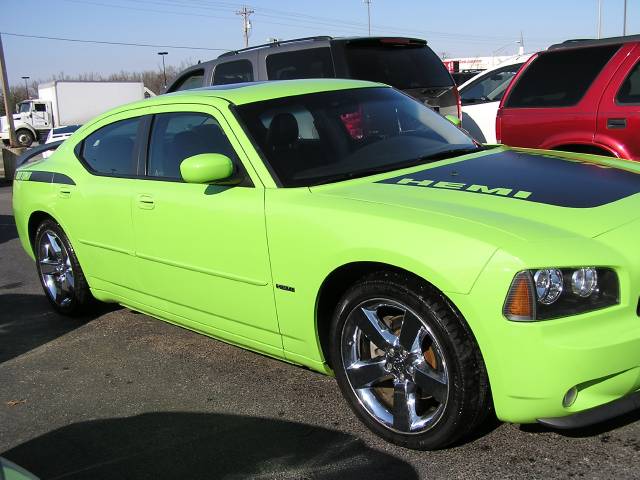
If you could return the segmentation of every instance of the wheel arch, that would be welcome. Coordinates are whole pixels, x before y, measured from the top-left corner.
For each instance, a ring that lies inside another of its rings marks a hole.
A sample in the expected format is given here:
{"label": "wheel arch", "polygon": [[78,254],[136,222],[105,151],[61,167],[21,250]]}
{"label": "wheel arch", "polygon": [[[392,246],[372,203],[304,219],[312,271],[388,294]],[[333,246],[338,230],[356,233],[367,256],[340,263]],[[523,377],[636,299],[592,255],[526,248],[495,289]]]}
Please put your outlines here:
{"label": "wheel arch", "polygon": [[327,275],[321,285],[316,298],[315,319],[317,336],[322,355],[326,363],[331,367],[330,350],[331,343],[330,332],[333,313],[338,302],[347,289],[359,280],[366,276],[376,272],[384,271],[404,274],[418,281],[426,284],[441,296],[457,314],[466,326],[475,341],[475,336],[460,311],[441,289],[424,277],[404,268],[383,262],[371,261],[354,261],[342,265],[336,268]]}
{"label": "wheel arch", "polygon": [[54,221],[59,224],[59,223],[55,217],[49,213],[41,210],[34,210],[30,215],[27,224],[27,231],[30,247],[35,254],[35,237],[38,227],[44,220],[49,219]]}

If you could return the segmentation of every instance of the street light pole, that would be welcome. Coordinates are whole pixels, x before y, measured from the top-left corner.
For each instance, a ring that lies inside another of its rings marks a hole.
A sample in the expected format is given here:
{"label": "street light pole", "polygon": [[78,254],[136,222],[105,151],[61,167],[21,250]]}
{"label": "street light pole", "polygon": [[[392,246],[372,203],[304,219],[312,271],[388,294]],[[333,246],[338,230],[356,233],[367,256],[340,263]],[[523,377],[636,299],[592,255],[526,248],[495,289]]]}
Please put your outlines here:
{"label": "street light pole", "polygon": [[371,0],[363,0],[367,7],[368,21],[368,36],[371,36],[371,16],[370,14]]}
{"label": "street light pole", "polygon": [[163,71],[164,85],[165,90],[167,86],[166,70],[165,63],[165,58],[163,57],[169,53],[165,51],[162,52],[158,52],[158,55],[160,55],[162,59]]}
{"label": "street light pole", "polygon": [[600,39],[602,35],[602,0],[598,0],[598,12],[597,33],[597,38]]}
{"label": "street light pole", "polygon": [[624,0],[623,17],[623,36],[626,36],[627,18],[627,0]]}
{"label": "street light pole", "polygon": [[28,76],[22,76],[21,78],[23,79],[25,83],[26,97],[28,99],[29,99],[29,95],[28,86],[27,80],[31,78]]}

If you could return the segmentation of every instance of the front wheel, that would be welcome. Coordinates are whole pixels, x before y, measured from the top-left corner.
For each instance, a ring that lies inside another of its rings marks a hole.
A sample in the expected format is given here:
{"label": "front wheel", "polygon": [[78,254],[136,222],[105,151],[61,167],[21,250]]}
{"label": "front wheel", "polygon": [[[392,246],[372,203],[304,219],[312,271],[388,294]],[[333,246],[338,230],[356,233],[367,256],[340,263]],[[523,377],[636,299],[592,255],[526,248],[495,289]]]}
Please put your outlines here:
{"label": "front wheel", "polygon": [[77,258],[75,252],[62,228],[54,220],[45,220],[38,227],[35,237],[35,250],[38,272],[43,289],[52,306],[60,313],[71,316],[75,316],[86,312],[95,302]]}
{"label": "front wheel", "polygon": [[349,289],[338,304],[332,324],[332,360],[339,386],[351,407],[367,427],[382,437],[396,444],[413,449],[428,450],[445,447],[466,434],[481,421],[489,407],[489,392],[486,371],[475,340],[464,321],[439,292],[424,283],[399,273],[383,272],[366,278]]}
{"label": "front wheel", "polygon": [[16,138],[19,146],[24,147],[30,147],[35,140],[35,138],[32,132],[28,130],[24,129],[16,130]]}

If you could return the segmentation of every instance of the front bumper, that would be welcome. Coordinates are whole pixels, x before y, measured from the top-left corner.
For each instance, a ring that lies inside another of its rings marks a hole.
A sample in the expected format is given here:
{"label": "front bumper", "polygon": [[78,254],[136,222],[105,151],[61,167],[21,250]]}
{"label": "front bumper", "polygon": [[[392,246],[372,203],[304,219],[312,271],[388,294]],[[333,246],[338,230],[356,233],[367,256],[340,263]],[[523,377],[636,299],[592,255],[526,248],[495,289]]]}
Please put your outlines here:
{"label": "front bumper", "polygon": [[[632,253],[638,249],[627,248],[631,255],[622,255],[609,245],[614,244],[624,248],[637,234],[638,225],[629,228],[634,232],[622,231],[607,245],[590,242],[577,243],[569,248],[540,249],[534,254],[542,258],[527,259],[527,264],[503,251],[497,251],[468,295],[450,294],[450,298],[467,320],[476,338],[486,364],[497,416],[501,420],[513,423],[533,423],[540,421],[550,424],[571,426],[596,422],[636,408],[640,387],[640,256]],[[508,286],[517,271],[535,266],[575,266],[590,264],[613,267],[618,274],[620,282],[620,303],[615,306],[570,317],[534,322],[511,322],[500,315]],[[572,404],[566,406],[562,403],[568,390],[577,388],[577,397]]]}

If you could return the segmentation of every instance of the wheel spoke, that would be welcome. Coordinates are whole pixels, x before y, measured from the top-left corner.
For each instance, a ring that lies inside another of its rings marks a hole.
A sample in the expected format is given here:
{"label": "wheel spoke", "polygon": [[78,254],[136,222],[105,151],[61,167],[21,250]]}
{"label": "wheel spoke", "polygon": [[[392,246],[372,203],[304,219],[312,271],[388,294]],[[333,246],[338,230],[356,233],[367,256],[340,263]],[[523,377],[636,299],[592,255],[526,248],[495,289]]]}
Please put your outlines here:
{"label": "wheel spoke", "polygon": [[61,256],[61,252],[62,250],[58,242],[57,238],[49,233],[45,234],[47,235],[48,243],[51,249],[58,258]]}
{"label": "wheel spoke", "polygon": [[431,369],[427,366],[423,366],[415,369],[414,379],[417,385],[421,388],[423,392],[431,396],[440,403],[444,403],[447,395],[447,380],[440,374]]}
{"label": "wheel spoke", "polygon": [[361,388],[365,388],[370,386],[389,376],[389,373],[384,369],[385,361],[384,359],[375,359],[373,360],[356,362],[347,368],[347,373],[353,388],[357,389]]}
{"label": "wheel spoke", "polygon": [[419,332],[423,325],[419,319],[411,312],[407,310],[404,315],[399,338],[399,342],[402,347],[408,351],[411,351]]}
{"label": "wheel spoke", "polygon": [[364,307],[358,310],[359,316],[357,322],[358,326],[370,341],[379,348],[385,350],[394,345],[397,341],[397,337],[383,324],[375,310],[368,309]]}
{"label": "wheel spoke", "polygon": [[56,268],[58,265],[58,263],[54,261],[47,259],[42,259],[44,260],[40,260],[40,269],[42,274],[45,275],[51,275],[55,273],[56,273]]}
{"label": "wheel spoke", "polygon": [[412,418],[415,414],[415,396],[413,391],[414,383],[407,381],[395,381],[394,384],[393,421],[393,426],[398,430],[407,432],[411,430]]}

